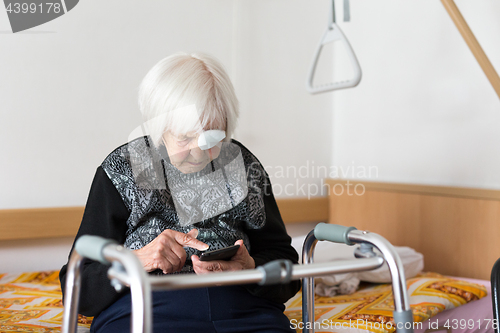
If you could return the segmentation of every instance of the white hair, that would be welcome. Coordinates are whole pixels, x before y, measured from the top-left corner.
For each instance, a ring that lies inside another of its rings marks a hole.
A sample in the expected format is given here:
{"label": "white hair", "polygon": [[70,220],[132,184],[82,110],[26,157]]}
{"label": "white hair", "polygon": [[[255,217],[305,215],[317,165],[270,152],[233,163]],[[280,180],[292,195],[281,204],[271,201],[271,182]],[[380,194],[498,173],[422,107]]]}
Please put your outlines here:
{"label": "white hair", "polygon": [[[237,100],[233,86],[225,70],[218,60],[205,54],[198,54],[176,53],[159,61],[145,76],[139,87],[139,106],[153,143],[158,147],[162,142],[162,135],[167,131],[177,132],[182,131],[186,133],[193,130],[198,131],[217,129],[226,131],[226,137],[225,141],[229,141],[235,129],[239,113]],[[183,112],[187,110],[193,110],[193,106],[198,118],[193,122],[192,112]]]}

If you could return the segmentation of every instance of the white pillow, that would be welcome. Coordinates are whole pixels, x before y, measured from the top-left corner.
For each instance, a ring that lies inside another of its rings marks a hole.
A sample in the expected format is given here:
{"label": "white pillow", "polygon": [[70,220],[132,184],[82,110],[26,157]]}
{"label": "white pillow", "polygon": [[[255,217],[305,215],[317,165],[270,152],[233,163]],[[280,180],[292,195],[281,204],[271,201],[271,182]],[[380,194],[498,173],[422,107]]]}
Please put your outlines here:
{"label": "white pillow", "polygon": [[[350,246],[326,241],[318,241],[314,253],[314,262],[326,262],[338,260],[354,259],[354,251],[359,245]],[[423,255],[408,247],[399,247],[395,246],[396,251],[399,255],[404,267],[405,275],[406,279],[412,278],[422,271],[424,266]],[[387,283],[391,282],[391,278],[389,269],[386,262],[380,268],[370,271],[366,271],[353,273],[359,280],[364,281],[378,283]],[[298,251],[301,262],[303,243],[306,235],[292,238],[292,246]],[[378,250],[374,248],[374,252],[378,252]]]}

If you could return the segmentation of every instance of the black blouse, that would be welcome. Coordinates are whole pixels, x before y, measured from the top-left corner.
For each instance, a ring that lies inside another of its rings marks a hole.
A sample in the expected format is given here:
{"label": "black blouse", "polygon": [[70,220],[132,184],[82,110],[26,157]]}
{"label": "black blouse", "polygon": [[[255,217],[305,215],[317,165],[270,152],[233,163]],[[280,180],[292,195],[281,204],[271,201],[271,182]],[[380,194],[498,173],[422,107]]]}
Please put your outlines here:
{"label": "black blouse", "polygon": [[[113,151],[97,169],[90,191],[81,225],[75,239],[87,234],[113,239],[131,249],[138,249],[149,243],[165,229],[187,232],[195,227],[199,230],[198,239],[210,245],[210,250],[232,245],[237,239],[243,239],[257,267],[275,259],[288,259],[297,264],[298,255],[290,244],[291,240],[287,233],[272,192],[269,177],[260,163],[242,144],[234,140],[230,144],[231,149],[222,149],[221,153],[228,152],[234,155],[235,147],[244,162],[248,185],[248,189],[244,198],[234,204],[233,208],[223,213],[196,223],[182,226],[175,208],[168,182],[156,182],[167,179],[175,171],[168,161],[165,153],[151,146],[148,137],[142,137],[122,146]],[[86,259],[83,266],[79,313],[88,316],[95,316],[108,307],[121,296],[111,286],[107,277],[108,266]],[[262,287],[254,284],[244,286],[251,294],[281,303],[285,302],[301,288],[298,280],[288,284]],[[61,268],[60,277],[62,291],[64,297],[67,268],[67,264]],[[191,262],[187,259],[182,273],[193,273]],[[186,248],[187,258],[200,252],[191,248]],[[216,164],[207,166],[213,170],[217,167],[224,169],[223,165],[217,166],[217,160],[225,160],[219,157],[215,160]],[[144,183],[144,179],[152,179],[154,183]],[[139,168],[134,161],[141,161]]]}

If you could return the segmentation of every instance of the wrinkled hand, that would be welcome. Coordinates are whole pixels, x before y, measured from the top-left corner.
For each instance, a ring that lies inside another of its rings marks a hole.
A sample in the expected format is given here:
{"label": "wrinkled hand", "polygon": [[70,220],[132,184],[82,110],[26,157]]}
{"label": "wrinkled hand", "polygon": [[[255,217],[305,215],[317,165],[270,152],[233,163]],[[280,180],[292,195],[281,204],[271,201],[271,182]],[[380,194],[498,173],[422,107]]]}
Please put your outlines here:
{"label": "wrinkled hand", "polygon": [[228,261],[223,260],[205,261],[201,261],[197,255],[190,256],[192,261],[194,270],[198,274],[203,274],[212,272],[233,271],[255,268],[255,263],[253,258],[249,254],[242,240],[239,240],[234,243],[240,245],[240,247],[235,255]]}
{"label": "wrinkled hand", "polygon": [[134,251],[141,262],[146,271],[150,272],[157,269],[161,269],[164,274],[176,272],[181,270],[186,260],[186,254],[184,246],[192,247],[201,251],[208,249],[208,245],[196,239],[199,230],[194,229],[187,233],[183,233],[168,229],[164,231],[151,242],[142,248]]}

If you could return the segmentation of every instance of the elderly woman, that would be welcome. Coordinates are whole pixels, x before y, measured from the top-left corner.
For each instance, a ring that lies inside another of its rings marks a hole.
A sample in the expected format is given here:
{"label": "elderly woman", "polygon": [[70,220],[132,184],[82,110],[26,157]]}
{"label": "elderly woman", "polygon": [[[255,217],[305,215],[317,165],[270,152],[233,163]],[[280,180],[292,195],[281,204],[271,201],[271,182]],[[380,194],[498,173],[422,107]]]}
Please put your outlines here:
{"label": "elderly woman", "polygon": [[[140,86],[139,103],[149,135],[137,138],[114,150],[97,169],[91,188],[82,222],[76,238],[88,233],[114,239],[136,253],[145,270],[153,274],[204,273],[250,269],[276,259],[289,259],[297,263],[297,254],[291,245],[272,192],[268,176],[257,158],[239,142],[231,139],[238,116],[238,104],[232,84],[222,66],[214,59],[205,55],[176,54],[162,60],[149,71]],[[298,291],[300,284],[296,281],[289,284],[264,287],[256,285],[225,286],[153,293],[153,324],[155,332],[291,332],[290,323],[283,313],[284,303]],[[95,316],[90,332],[126,332],[130,330],[131,297],[128,291],[117,293],[111,286],[107,277],[107,266],[88,260],[84,263],[79,311],[86,316]],[[235,244],[241,246],[230,260],[201,261],[199,256],[203,251],[220,249]],[[60,272],[61,285],[64,291],[67,265]]]}

